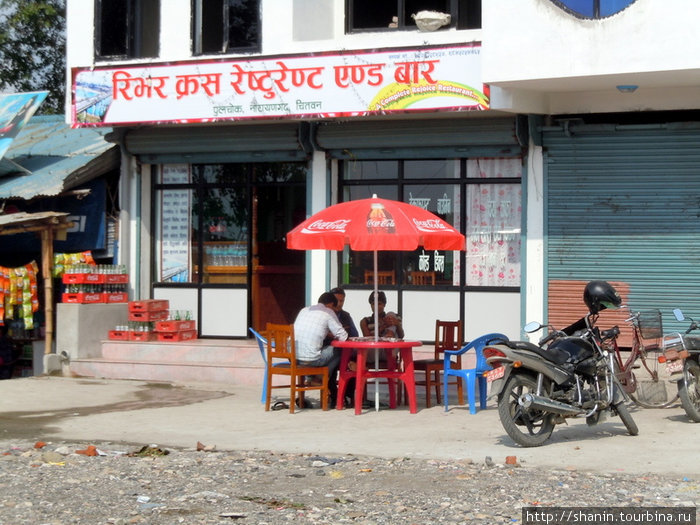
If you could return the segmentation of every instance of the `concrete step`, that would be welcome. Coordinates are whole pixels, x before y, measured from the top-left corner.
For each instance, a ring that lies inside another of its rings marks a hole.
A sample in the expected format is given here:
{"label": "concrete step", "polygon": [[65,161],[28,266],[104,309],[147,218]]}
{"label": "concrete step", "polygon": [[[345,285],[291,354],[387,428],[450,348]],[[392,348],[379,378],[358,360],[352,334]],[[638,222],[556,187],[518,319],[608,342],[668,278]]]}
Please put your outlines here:
{"label": "concrete step", "polygon": [[263,363],[258,346],[254,341],[238,340],[198,339],[179,343],[116,341],[109,340],[101,342],[101,355],[97,357],[72,358],[69,365],[69,375],[115,379],[130,379],[160,381],[203,382],[255,385],[262,385],[263,375]]}
{"label": "concrete step", "polygon": [[[100,355],[95,357],[73,357],[64,369],[64,374],[75,376],[114,379],[127,379],[155,381],[194,382],[206,382],[262,386],[264,370],[263,360],[256,342],[252,340],[197,339],[184,342],[160,342],[156,341],[142,342],[105,340],[101,342]],[[414,359],[432,358],[432,348],[424,347],[414,352]]]}

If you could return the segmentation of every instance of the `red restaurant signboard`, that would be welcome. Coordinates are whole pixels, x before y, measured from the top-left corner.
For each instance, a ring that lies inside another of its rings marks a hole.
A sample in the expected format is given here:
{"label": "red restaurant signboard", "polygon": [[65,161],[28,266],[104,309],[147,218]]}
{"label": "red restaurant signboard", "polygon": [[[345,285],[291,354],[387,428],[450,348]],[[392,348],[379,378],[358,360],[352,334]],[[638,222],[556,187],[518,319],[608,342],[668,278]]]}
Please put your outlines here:
{"label": "red restaurant signboard", "polygon": [[375,51],[355,51],[293,56],[282,56],[245,60],[226,60],[132,65],[121,67],[74,68],[72,74],[72,125],[77,127],[156,122],[186,123],[269,118],[327,118],[405,112],[487,110],[489,106],[488,89],[481,81],[480,44]]}

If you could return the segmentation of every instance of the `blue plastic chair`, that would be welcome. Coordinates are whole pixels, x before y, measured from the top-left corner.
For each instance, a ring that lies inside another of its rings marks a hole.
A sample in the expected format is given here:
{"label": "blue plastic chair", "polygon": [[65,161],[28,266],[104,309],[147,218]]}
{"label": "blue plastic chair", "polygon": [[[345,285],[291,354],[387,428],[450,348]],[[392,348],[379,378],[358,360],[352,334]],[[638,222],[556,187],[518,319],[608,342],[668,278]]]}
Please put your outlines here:
{"label": "blue plastic chair", "polygon": [[[443,396],[443,400],[445,411],[448,411],[448,377],[453,376],[466,379],[469,407],[470,414],[475,414],[477,410],[475,400],[477,379],[478,379],[480,403],[480,409],[486,409],[487,385],[487,380],[482,374],[492,368],[487,364],[483,354],[484,347],[495,340],[508,340],[508,337],[500,333],[491,333],[480,336],[458,350],[444,350],[443,366],[444,382],[443,388],[444,392]],[[476,364],[475,368],[463,369],[454,369],[451,365],[451,356],[461,356],[471,349],[474,349],[476,353]]]}
{"label": "blue plastic chair", "polygon": [[[264,377],[262,389],[261,403],[265,403],[266,398],[267,384],[267,376],[268,378],[267,369],[268,365],[266,356],[267,350],[267,339],[251,327],[249,327],[249,331],[253,334],[258,344],[260,350],[264,365]],[[289,365],[289,363],[279,362],[273,366],[282,366]]]}

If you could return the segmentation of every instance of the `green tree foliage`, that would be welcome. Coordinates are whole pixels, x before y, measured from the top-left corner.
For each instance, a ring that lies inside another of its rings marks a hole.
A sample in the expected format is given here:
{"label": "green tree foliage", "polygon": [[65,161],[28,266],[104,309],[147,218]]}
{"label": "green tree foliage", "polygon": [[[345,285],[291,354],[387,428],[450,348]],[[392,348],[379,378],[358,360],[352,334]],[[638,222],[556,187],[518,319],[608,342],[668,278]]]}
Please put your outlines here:
{"label": "green tree foliage", "polygon": [[0,92],[13,92],[49,91],[48,97],[39,108],[38,113],[50,114],[63,113],[65,98],[65,51],[66,39],[65,0],[0,0]]}

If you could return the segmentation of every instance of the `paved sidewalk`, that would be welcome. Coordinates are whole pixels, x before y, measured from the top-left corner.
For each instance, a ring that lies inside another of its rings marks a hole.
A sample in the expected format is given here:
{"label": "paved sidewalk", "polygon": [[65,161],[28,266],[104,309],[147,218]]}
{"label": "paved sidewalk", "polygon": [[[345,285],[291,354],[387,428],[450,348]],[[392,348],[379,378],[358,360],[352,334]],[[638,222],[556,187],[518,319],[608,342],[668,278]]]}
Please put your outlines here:
{"label": "paved sidewalk", "polygon": [[43,376],[0,381],[0,442],[24,439],[43,441],[114,442],[192,448],[199,442],[223,450],[266,450],[320,454],[347,454],[394,457],[471,459],[480,463],[488,455],[498,464],[514,454],[524,465],[633,473],[665,473],[697,477],[700,472],[700,441],[697,436],[700,426],[689,422],[680,405],[658,410],[630,408],[640,430],[639,436],[629,436],[618,417],[589,428],[583,420],[570,420],[570,425],[558,425],[550,442],[543,447],[526,449],[516,446],[502,429],[494,403],[490,402],[487,410],[470,415],[467,407],[452,407],[447,414],[440,405],[426,410],[423,399],[419,399],[419,412],[413,416],[405,406],[395,410],[365,411],[357,417],[352,410],[301,410],[292,415],[287,410],[264,412],[258,387],[217,384],[168,384],[139,381],[51,377]]}

